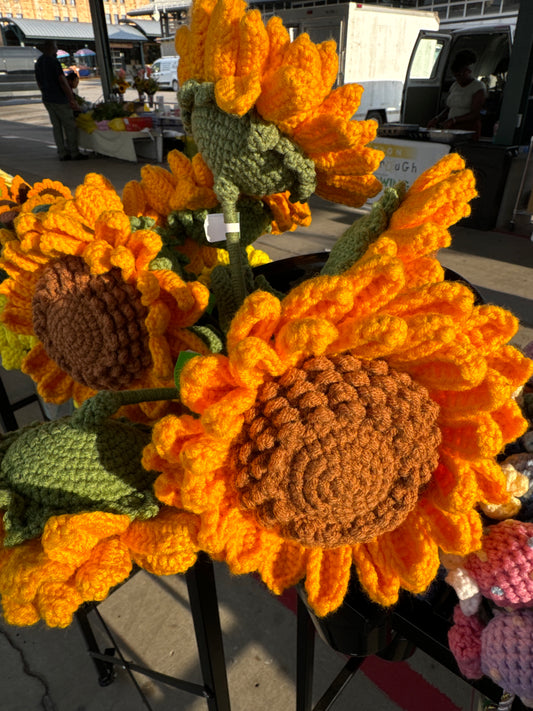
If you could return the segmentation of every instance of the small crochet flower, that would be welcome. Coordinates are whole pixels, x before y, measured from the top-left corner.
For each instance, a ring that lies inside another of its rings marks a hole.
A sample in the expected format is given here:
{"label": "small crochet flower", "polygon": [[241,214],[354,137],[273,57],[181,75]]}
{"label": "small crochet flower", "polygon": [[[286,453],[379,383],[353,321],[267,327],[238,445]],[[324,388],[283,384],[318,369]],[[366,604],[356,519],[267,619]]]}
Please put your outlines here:
{"label": "small crochet flower", "polygon": [[357,207],[381,189],[380,182],[372,175],[384,154],[366,146],[376,135],[376,122],[356,122],[351,120],[360,102],[363,87],[351,83],[332,90],[338,71],[338,59],[334,40],[315,45],[305,33],[292,41],[280,18],[272,17],[265,26],[258,10],[248,10],[244,0],[195,0],[192,5],[190,26],[181,26],[176,35],[176,49],[180,57],[178,72],[182,117],[205,161],[215,176],[215,191],[223,203],[238,194],[263,195],[291,190],[291,200],[306,200],[314,190],[322,197]]}
{"label": "small crochet flower", "polygon": [[438,547],[449,553],[466,554],[480,547],[481,525],[477,503],[507,501],[506,479],[494,458],[505,444],[524,432],[525,422],[511,394],[531,373],[533,364],[507,343],[518,327],[515,317],[497,306],[475,306],[473,293],[464,284],[443,281],[443,271],[433,252],[449,243],[448,226],[468,212],[467,200],[475,196],[474,178],[455,154],[420,176],[390,219],[389,226],[346,271],[314,277],[293,288],[283,300],[259,290],[245,298],[227,333],[227,353],[193,358],[183,368],[180,379],[180,398],[193,414],[166,417],[155,426],[152,443],[144,451],[143,466],[163,472],[153,485],[160,501],[199,515],[198,545],[217,560],[225,560],[234,574],[256,571],[276,594],[304,577],[309,602],[320,616],[337,609],[346,592],[353,564],[368,595],[382,605],[395,603],[401,587],[418,594],[428,586],[439,568]]}
{"label": "small crochet flower", "polygon": [[10,277],[0,285],[0,291],[8,300],[0,318],[12,332],[37,337],[39,341],[24,360],[22,369],[35,380],[39,394],[46,400],[59,403],[73,397],[78,404],[99,390],[122,390],[171,384],[175,359],[181,350],[191,349],[205,353],[209,351],[200,339],[187,328],[196,322],[206,307],[209,295],[206,287],[197,282],[186,283],[170,270],[149,268],[163,246],[159,234],[145,229],[133,231],[119,197],[106,179],[96,174],[88,174],[72,199],[55,203],[47,211],[21,214],[16,220],[17,239],[5,244],[1,264]]}
{"label": "small crochet flower", "polygon": [[[47,178],[31,186],[19,176],[15,176],[9,186],[5,178],[0,177],[0,229],[0,243],[3,244],[10,239],[17,238],[13,232],[15,217],[22,212],[31,212],[35,209],[40,209],[45,205],[50,205],[60,200],[73,198],[70,189],[58,181],[53,181]],[[6,233],[6,229],[11,231],[11,235]]]}
{"label": "small crochet flower", "polygon": [[131,393],[103,393],[84,404],[73,416],[0,436],[0,592],[5,617],[9,624],[23,625],[32,624],[42,617],[49,626],[64,627],[71,622],[73,613],[83,601],[103,600],[112,587],[127,578],[134,562],[152,573],[165,574],[182,572],[195,562],[196,554],[196,516],[159,505],[150,487],[157,473],[143,470],[140,453],[150,438],[149,428],[110,418],[120,404],[131,399]]}

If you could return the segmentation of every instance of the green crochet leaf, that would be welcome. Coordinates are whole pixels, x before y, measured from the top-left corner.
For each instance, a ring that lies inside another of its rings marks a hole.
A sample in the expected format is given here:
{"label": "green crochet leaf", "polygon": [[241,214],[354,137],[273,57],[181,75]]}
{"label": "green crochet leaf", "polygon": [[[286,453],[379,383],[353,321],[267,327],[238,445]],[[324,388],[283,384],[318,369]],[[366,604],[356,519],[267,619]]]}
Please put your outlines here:
{"label": "green crochet leaf", "polygon": [[124,421],[95,417],[87,424],[84,419],[85,410],[81,409],[72,416],[20,431],[9,438],[0,454],[0,506],[5,509],[3,521],[6,534],[4,545],[11,546],[41,535],[46,521],[52,516],[61,514],[100,511],[127,515],[132,519],[147,519],[156,515],[160,507],[150,487],[157,474],[145,470],[141,464],[142,449],[151,441],[149,429]]}
{"label": "green crochet leaf", "polygon": [[192,135],[201,154],[214,176],[214,190],[222,205],[224,214],[229,206],[235,206],[240,194],[259,197],[289,190],[293,201],[306,201],[316,188],[316,175],[313,161],[305,156],[295,144],[282,134],[274,124],[266,122],[253,110],[241,117],[224,113],[216,104],[213,84],[190,80],[178,91],[182,118],[186,131]]}
{"label": "green crochet leaf", "polygon": [[156,222],[153,218],[146,216],[138,216],[140,217],[133,216],[129,217],[131,229],[133,231],[143,230],[147,229],[148,230],[152,229]]}
{"label": "green crochet leaf", "polygon": [[386,188],[381,199],[373,204],[370,213],[356,220],[335,243],[325,264],[320,273],[327,275],[334,275],[342,273],[348,269],[362,256],[369,246],[373,242],[387,229],[391,215],[399,206],[405,193],[406,188],[405,183],[402,182],[391,188]]}

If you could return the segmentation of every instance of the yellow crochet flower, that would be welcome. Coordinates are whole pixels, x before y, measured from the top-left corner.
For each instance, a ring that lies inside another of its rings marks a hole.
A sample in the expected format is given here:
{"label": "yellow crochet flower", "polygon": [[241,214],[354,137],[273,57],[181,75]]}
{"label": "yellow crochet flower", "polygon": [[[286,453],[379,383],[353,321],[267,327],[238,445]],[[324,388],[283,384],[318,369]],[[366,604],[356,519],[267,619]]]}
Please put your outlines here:
{"label": "yellow crochet flower", "polygon": [[[203,353],[209,352],[203,342],[187,328],[196,322],[206,307],[209,295],[206,287],[197,282],[186,282],[167,269],[150,270],[150,265],[161,249],[161,237],[151,230],[132,231],[120,199],[108,180],[97,174],[88,174],[72,200],[59,200],[46,211],[22,213],[15,221],[17,239],[6,243],[0,265],[11,277],[0,285],[0,291],[8,300],[0,319],[12,332],[36,337],[40,340],[23,361],[22,369],[36,381],[39,394],[46,400],[59,403],[73,397],[79,404],[99,390],[119,390],[161,386],[172,383],[175,359],[181,350],[190,349]],[[154,412],[154,405],[141,406],[147,412]]]}
{"label": "yellow crochet flower", "polygon": [[[324,198],[357,207],[380,190],[381,184],[372,174],[377,168],[384,154],[365,145],[375,138],[377,125],[372,121],[355,122],[351,120],[360,102],[363,88],[353,83],[332,89],[338,74],[338,61],[335,42],[331,40],[315,45],[305,33],[292,41],[280,18],[272,17],[265,26],[258,10],[248,10],[244,0],[195,0],[192,5],[190,27],[182,26],[176,34],[176,50],[180,57],[178,76],[184,91],[189,80],[213,84],[216,103],[222,112],[241,117],[256,111],[262,119],[277,128],[294,142],[314,164],[317,182],[316,193]],[[212,157],[204,154],[204,158],[211,168]],[[193,129],[200,151],[204,152]]]}
{"label": "yellow crochet flower", "polygon": [[195,513],[199,518],[198,546],[216,559],[225,560],[234,574],[256,571],[276,594],[304,577],[309,602],[320,616],[333,611],[343,602],[353,564],[370,599],[387,606],[397,601],[400,587],[419,594],[432,582],[439,565],[438,549],[463,555],[480,547],[481,523],[476,504],[508,501],[505,477],[495,459],[503,446],[524,432],[526,424],[511,395],[533,370],[533,363],[506,343],[517,330],[517,320],[501,307],[474,304],[474,296],[466,285],[443,280],[443,270],[433,253],[450,242],[448,226],[469,212],[467,201],[475,195],[473,175],[457,155],[447,157],[416,181],[391,219],[389,227],[346,272],[315,277],[292,289],[283,300],[259,290],[246,297],[227,334],[227,355],[199,356],[186,363],[180,378],[180,396],[193,415],[168,416],[155,425],[152,442],[143,454],[143,467],[162,472],[154,484],[157,497],[166,504]]}
{"label": "yellow crochet flower", "polygon": [[12,230],[14,218],[22,212],[30,212],[42,205],[49,205],[61,200],[73,198],[70,189],[58,181],[53,181],[47,178],[31,186],[19,176],[15,176],[9,184],[6,179],[0,176],[0,224],[3,228],[0,232],[0,243],[4,244],[7,240],[17,238]]}
{"label": "yellow crochet flower", "polygon": [[47,521],[42,536],[10,548],[3,546],[2,524],[0,519],[0,591],[4,617],[8,624],[22,626],[31,625],[42,619],[51,627],[66,627],[72,622],[73,614],[84,601],[102,601],[114,586],[124,581],[132,571],[132,561],[157,576],[182,573],[195,563],[198,548],[195,543],[197,521],[193,515],[165,507],[152,519],[131,521],[127,515],[97,512],[53,516]]}
{"label": "yellow crochet flower", "polygon": [[[0,356],[2,367],[7,370],[16,369],[20,369],[22,361],[31,349],[37,344],[38,340],[35,336],[31,336],[14,333],[2,323],[0,323]],[[6,303],[6,297],[0,295],[0,314],[3,310]]]}

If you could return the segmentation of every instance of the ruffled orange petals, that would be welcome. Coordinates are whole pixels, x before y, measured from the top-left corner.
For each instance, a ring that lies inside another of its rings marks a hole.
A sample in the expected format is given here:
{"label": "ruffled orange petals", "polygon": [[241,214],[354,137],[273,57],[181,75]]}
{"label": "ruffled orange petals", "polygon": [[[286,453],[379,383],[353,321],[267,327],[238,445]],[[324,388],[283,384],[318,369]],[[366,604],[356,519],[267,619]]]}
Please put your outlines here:
{"label": "ruffled orange petals", "polygon": [[307,560],[305,586],[309,602],[319,616],[323,616],[336,609],[340,606],[346,594],[350,577],[352,560],[352,549],[349,545],[333,549],[323,549],[319,548],[309,549],[307,553]]}
{"label": "ruffled orange petals", "polygon": [[444,346],[436,352],[415,361],[404,361],[400,355],[392,354],[389,359],[392,366],[407,372],[419,382],[432,390],[440,388],[450,390],[467,390],[477,386],[484,379],[487,367],[485,359],[470,346],[456,342]]}
{"label": "ruffled orange petals", "polygon": [[475,181],[472,171],[458,168],[465,163],[445,155],[433,168],[429,176],[421,176],[420,183],[416,181],[411,187],[399,209],[395,211],[390,220],[390,229],[395,230],[409,228],[422,224],[428,221],[445,228],[450,226],[470,213],[469,201],[477,195],[475,188]]}
{"label": "ruffled orange petals", "polygon": [[458,513],[451,513],[440,510],[424,498],[419,501],[419,509],[427,524],[430,534],[437,545],[446,553],[451,553],[459,555],[465,555],[481,548],[482,524],[480,515],[474,510]]}
{"label": "ruffled orange petals", "polygon": [[198,551],[197,538],[199,523],[198,518],[193,514],[164,507],[155,518],[145,521],[134,521],[122,535],[121,540],[128,548],[134,561],[144,569],[153,574],[164,575],[183,573],[195,563]]}
{"label": "ruffled orange petals", "polygon": [[129,575],[132,569],[131,557],[126,545],[116,538],[112,538],[101,541],[95,545],[88,560],[79,567],[75,576],[75,588],[84,601],[101,601],[107,596],[111,588],[125,580]]}
{"label": "ruffled orange petals", "polygon": [[308,203],[292,202],[289,199],[289,191],[282,193],[278,193],[263,197],[262,200],[270,209],[274,217],[271,234],[279,234],[288,231],[293,231],[299,226],[309,226],[311,223],[311,215]]}
{"label": "ruffled orange petals", "polygon": [[59,404],[69,399],[72,395],[73,385],[73,381],[66,373],[49,358],[45,351],[43,346],[39,342],[30,352],[21,363],[21,371],[30,376],[37,384],[37,391],[42,398],[48,402]]}
{"label": "ruffled orange petals", "polygon": [[501,428],[488,413],[478,413],[475,418],[458,419],[452,423],[441,426],[443,441],[443,449],[466,460],[473,460],[494,457],[501,451],[504,441]]}
{"label": "ruffled orange petals", "polygon": [[368,198],[376,196],[382,188],[380,181],[373,175],[353,176],[344,176],[317,170],[317,186],[315,191],[318,196],[331,201],[353,207],[360,207]]}
{"label": "ruffled orange petals", "polygon": [[411,592],[416,594],[424,592],[436,575],[440,564],[438,553],[438,547],[429,535],[424,521],[417,512],[411,512],[405,521],[393,531],[384,535],[382,545],[386,551],[385,555],[390,558],[392,566],[398,574],[401,586]]}
{"label": "ruffled orange petals", "polygon": [[420,314],[438,314],[450,316],[455,320],[463,320],[471,314],[474,306],[474,296],[471,290],[463,284],[447,281],[435,284],[430,284],[416,290],[410,290],[398,295],[388,306],[387,311],[391,314],[402,315],[407,313],[412,316]]}
{"label": "ruffled orange petals", "polygon": [[141,168],[141,184],[149,205],[161,215],[166,216],[171,212],[170,202],[176,186],[176,179],[171,173],[160,166],[150,165],[146,165]]}
{"label": "ruffled orange petals", "polygon": [[101,512],[94,512],[73,515],[67,514],[53,517],[47,522],[42,537],[43,548],[51,559],[77,567],[87,560],[95,546],[99,541],[121,533],[130,525],[129,516],[112,514]]}
{"label": "ruffled orange petals", "polygon": [[209,356],[192,358],[185,364],[180,376],[180,396],[186,407],[200,414],[211,405],[217,402],[235,388],[236,384],[227,358],[222,355],[211,355]]}
{"label": "ruffled orange petals", "polygon": [[177,30],[175,41],[176,52],[181,57],[178,69],[178,76],[181,86],[189,79],[194,78],[200,80],[205,80],[204,67],[204,55],[207,31],[216,0],[198,0],[191,6],[191,17],[190,28],[184,25]]}
{"label": "ruffled orange petals", "polygon": [[354,319],[345,321],[337,327],[339,338],[332,343],[328,351],[334,353],[350,350],[353,355],[364,359],[383,358],[398,350],[405,341],[408,335],[408,326],[403,319],[385,314],[381,315],[369,316],[360,320]]}
{"label": "ruffled orange petals", "polygon": [[437,468],[434,473],[426,494],[428,499],[436,506],[441,509],[453,513],[459,513],[478,504],[478,485],[476,473],[473,468],[472,463],[455,459],[443,454]]}
{"label": "ruffled orange petals", "polygon": [[171,210],[182,210],[186,209],[193,210],[214,208],[218,203],[218,198],[212,189],[214,181],[213,176],[199,152],[190,160],[181,152],[174,150],[168,153],[167,159],[172,173],[175,178],[175,186],[168,203]]}
{"label": "ruffled orange petals", "polygon": [[512,442],[525,433],[528,428],[528,423],[516,401],[510,399],[503,404],[491,413],[493,419],[500,429],[504,445],[505,444]]}
{"label": "ruffled orange petals", "polygon": [[360,583],[363,588],[372,600],[383,606],[389,606],[397,602],[400,588],[400,579],[398,574],[386,559],[379,542],[374,540],[364,544],[359,544],[353,547],[353,557]]}
{"label": "ruffled orange petals", "polygon": [[494,352],[487,356],[487,364],[503,375],[509,382],[514,389],[520,386],[530,378],[533,373],[533,361],[525,357],[522,353],[512,346],[507,345]]}
{"label": "ruffled orange petals", "polygon": [[278,545],[272,545],[261,557],[258,569],[265,584],[276,594],[280,594],[286,589],[297,583],[306,575],[306,550],[296,542],[278,539]]}
{"label": "ruffled orange petals", "polygon": [[455,417],[485,411],[495,410],[511,397],[514,388],[506,378],[493,369],[489,368],[483,381],[477,386],[468,390],[458,391],[436,391],[431,394],[431,398],[441,406],[441,417],[444,421],[450,416]]}
{"label": "ruffled orange petals", "polygon": [[230,368],[237,385],[247,388],[257,388],[263,381],[266,374],[273,377],[281,375],[286,368],[277,352],[261,339],[254,337],[249,337],[237,343],[230,353]]}
{"label": "ruffled orange petals", "polygon": [[300,355],[320,355],[326,352],[333,342],[337,340],[339,333],[336,327],[326,319],[314,318],[304,318],[286,323],[280,330],[276,339],[276,349],[282,359],[287,361],[287,364],[295,362]]}
{"label": "ruffled orange petals", "polygon": [[246,6],[245,0],[218,0],[213,9],[206,34],[204,58],[204,74],[202,78],[206,81],[215,82],[222,77],[235,76],[237,64],[239,32],[240,21],[244,14]]}
{"label": "ruffled orange petals", "polygon": [[500,307],[492,305],[484,305],[475,308],[463,331],[471,343],[481,353],[487,355],[508,342],[516,333],[518,329],[518,319],[508,311]]}
{"label": "ruffled orange petals", "polygon": [[266,342],[270,339],[279,322],[281,311],[281,304],[279,299],[270,293],[261,291],[256,291],[247,297],[232,321],[227,336],[227,343],[228,351],[232,350],[238,342],[249,336],[260,338]]}

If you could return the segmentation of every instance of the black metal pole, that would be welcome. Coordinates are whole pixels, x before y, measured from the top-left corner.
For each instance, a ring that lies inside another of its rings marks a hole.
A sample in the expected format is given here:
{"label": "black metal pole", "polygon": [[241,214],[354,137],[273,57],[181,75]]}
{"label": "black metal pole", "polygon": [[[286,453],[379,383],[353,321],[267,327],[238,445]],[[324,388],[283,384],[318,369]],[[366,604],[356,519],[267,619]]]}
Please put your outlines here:
{"label": "black metal pole", "polygon": [[312,707],[312,694],[314,670],[315,630],[313,623],[305,604],[299,594],[297,597],[297,643],[296,698],[296,711],[311,711]]}
{"label": "black metal pole", "polygon": [[104,8],[102,0],[89,0],[89,4],[95,38],[95,45],[97,62],[99,69],[102,86],[103,96],[106,101],[110,99],[112,89],[113,71],[111,52],[109,42]]}
{"label": "black metal pole", "polygon": [[222,636],[218,606],[213,566],[211,561],[205,553],[200,553],[194,566],[187,571],[186,576],[188,591],[198,648],[200,662],[204,683],[209,694],[207,701],[209,711],[230,711],[230,703]]}

